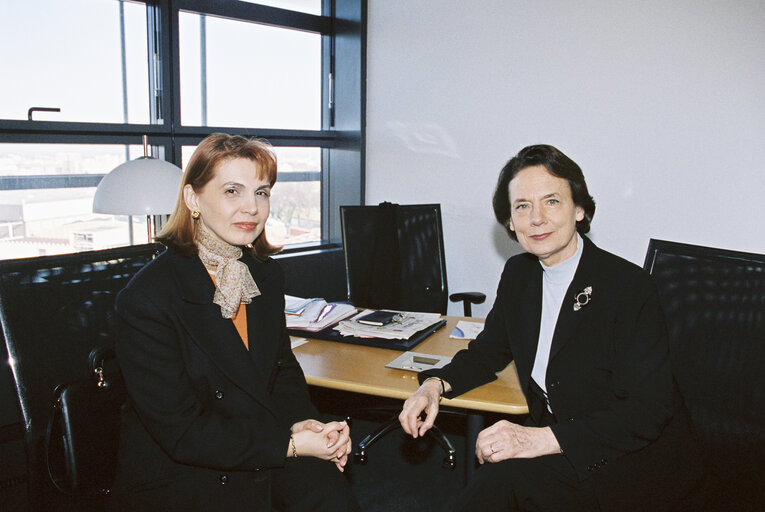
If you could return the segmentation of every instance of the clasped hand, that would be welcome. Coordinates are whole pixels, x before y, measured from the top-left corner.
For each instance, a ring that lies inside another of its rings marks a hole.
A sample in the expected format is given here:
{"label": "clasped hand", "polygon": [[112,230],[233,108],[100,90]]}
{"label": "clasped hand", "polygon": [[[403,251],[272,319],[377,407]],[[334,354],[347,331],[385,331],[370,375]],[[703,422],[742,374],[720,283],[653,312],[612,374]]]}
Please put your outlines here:
{"label": "clasped hand", "polygon": [[[291,429],[298,456],[310,456],[334,462],[339,471],[344,471],[348,456],[352,448],[352,442],[350,436],[350,429],[346,421],[323,423],[313,419],[308,419],[294,424]],[[288,446],[287,455],[292,456],[292,447]]]}

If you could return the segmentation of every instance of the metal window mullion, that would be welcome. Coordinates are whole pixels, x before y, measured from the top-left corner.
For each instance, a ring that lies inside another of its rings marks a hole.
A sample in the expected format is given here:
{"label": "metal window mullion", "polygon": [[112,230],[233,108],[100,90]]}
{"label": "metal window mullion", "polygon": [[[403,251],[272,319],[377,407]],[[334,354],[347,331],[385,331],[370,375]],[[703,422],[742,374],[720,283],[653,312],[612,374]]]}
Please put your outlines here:
{"label": "metal window mullion", "polygon": [[11,138],[15,140],[24,139],[36,136],[55,135],[92,135],[96,136],[111,135],[115,136],[140,134],[157,135],[164,135],[170,131],[167,127],[157,125],[135,124],[103,123],[79,122],[11,120],[3,119],[0,123],[0,133],[3,137],[3,142],[9,142]]}
{"label": "metal window mullion", "polygon": [[165,118],[163,110],[163,99],[162,97],[163,85],[161,81],[163,75],[161,66],[162,60],[160,37],[162,32],[160,25],[163,18],[160,5],[154,6],[147,3],[146,10],[146,19],[148,80],[150,120],[151,124],[163,124],[162,120]]}
{"label": "metal window mullion", "polygon": [[129,120],[127,76],[126,38],[124,3],[120,1],[119,8],[120,47],[120,67],[122,91],[123,113],[123,123],[128,124]]}
{"label": "metal window mullion", "polygon": [[200,42],[200,72],[201,122],[202,126],[207,126],[207,111],[208,107],[207,102],[207,97],[208,93],[207,88],[207,46],[206,15],[202,14],[199,18],[199,24],[200,32],[199,36]]}
{"label": "metal window mullion", "polygon": [[197,143],[203,138],[211,133],[218,132],[240,135],[251,138],[265,139],[275,146],[322,147],[335,147],[337,143],[337,134],[333,131],[319,130],[315,131],[304,130],[261,129],[240,127],[210,126],[184,126],[175,128],[173,136],[181,144]]}
{"label": "metal window mullion", "polygon": [[175,138],[182,121],[180,97],[180,53],[179,30],[179,11],[177,3],[173,0],[171,6],[164,5],[165,21],[161,35],[162,49],[166,55],[165,62],[165,81],[167,93],[166,105],[172,139],[172,148],[168,159],[180,167],[182,166],[182,146]]}
{"label": "metal window mullion", "polygon": [[[335,39],[333,23],[329,34],[322,34],[322,62],[321,66],[322,80],[322,129],[331,131],[334,126],[334,113],[335,109],[334,96],[334,43]],[[322,243],[330,242],[330,220],[332,216],[333,203],[330,193],[331,166],[330,161],[331,151],[327,147],[321,149],[321,174],[320,201],[321,223],[320,230]],[[322,0],[322,13],[333,21],[335,14],[335,0]]]}
{"label": "metal window mullion", "polygon": [[312,182],[321,181],[322,172],[306,171],[304,172],[282,172],[278,174],[278,182]]}
{"label": "metal window mullion", "polygon": [[64,188],[79,188],[96,187],[104,176],[104,174],[68,174],[66,175],[26,175],[0,176],[0,190],[20,190],[41,189]]}
{"label": "metal window mullion", "polygon": [[[183,165],[180,149],[176,146],[173,135],[175,125],[180,121],[179,89],[180,85],[179,72],[177,35],[178,31],[178,11],[172,8],[169,0],[154,6],[147,5],[147,25],[150,81],[149,85],[151,98],[159,102],[152,101],[151,123],[165,127],[164,133],[167,137],[152,144],[159,147],[160,153],[152,156],[171,162],[180,167]],[[151,220],[157,233],[168,219],[168,215],[154,215]],[[133,235],[131,222],[131,241]]]}
{"label": "metal window mullion", "polygon": [[294,11],[280,8],[244,2],[231,1],[191,0],[173,0],[173,7],[178,10],[210,15],[238,21],[245,21],[283,28],[300,30],[324,34],[329,34],[331,30],[331,17],[323,16]]}

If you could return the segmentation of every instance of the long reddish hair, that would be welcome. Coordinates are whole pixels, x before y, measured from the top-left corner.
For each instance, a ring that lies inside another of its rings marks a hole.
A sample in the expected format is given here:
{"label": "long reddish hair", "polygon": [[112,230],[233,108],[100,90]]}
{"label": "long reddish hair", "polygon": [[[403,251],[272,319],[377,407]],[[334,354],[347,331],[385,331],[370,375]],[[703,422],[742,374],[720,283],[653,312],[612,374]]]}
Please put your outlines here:
{"label": "long reddish hair", "polygon": [[[186,168],[173,212],[156,238],[160,242],[177,252],[186,255],[197,255],[195,240],[197,222],[193,218],[184,200],[183,189],[188,183],[196,193],[200,193],[204,186],[213,179],[218,167],[222,162],[236,158],[244,158],[254,162],[258,173],[258,179],[269,182],[272,187],[277,180],[277,160],[272,146],[264,141],[220,133],[214,133],[202,140],[194,152]],[[267,240],[265,229],[253,243],[251,248],[245,246],[244,251],[249,250],[253,255],[262,260],[279,251],[281,247],[271,245]]]}

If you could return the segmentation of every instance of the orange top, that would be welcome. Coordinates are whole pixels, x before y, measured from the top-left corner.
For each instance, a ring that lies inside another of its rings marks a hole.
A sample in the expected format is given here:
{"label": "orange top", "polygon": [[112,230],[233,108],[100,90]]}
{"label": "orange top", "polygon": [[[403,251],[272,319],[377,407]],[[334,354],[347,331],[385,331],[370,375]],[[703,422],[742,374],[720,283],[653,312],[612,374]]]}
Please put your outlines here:
{"label": "orange top", "polygon": [[[243,342],[246,348],[249,349],[248,343],[247,324],[246,305],[242,303],[239,306],[239,308],[236,314],[232,319],[233,323]],[[215,278],[213,274],[209,273],[210,277],[215,283]]]}
{"label": "orange top", "polygon": [[248,343],[247,324],[246,304],[240,304],[239,308],[236,314],[232,320],[246,348],[249,349]]}

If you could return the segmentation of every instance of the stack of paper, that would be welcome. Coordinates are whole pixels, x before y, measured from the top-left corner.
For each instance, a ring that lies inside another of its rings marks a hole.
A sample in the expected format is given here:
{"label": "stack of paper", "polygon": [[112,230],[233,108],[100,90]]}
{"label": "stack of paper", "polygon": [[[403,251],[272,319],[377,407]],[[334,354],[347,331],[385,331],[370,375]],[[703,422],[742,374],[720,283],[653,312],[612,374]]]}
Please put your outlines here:
{"label": "stack of paper", "polygon": [[377,326],[362,324],[355,320],[371,312],[371,310],[366,310],[350,319],[342,321],[333,329],[339,331],[342,336],[368,337],[390,339],[408,339],[413,335],[422,330],[430,326],[435,324],[441,320],[441,315],[437,313],[399,312],[401,318],[381,326]]}
{"label": "stack of paper", "polygon": [[285,315],[287,328],[303,330],[314,332],[322,330],[352,315],[357,312],[356,308],[348,304],[334,303],[328,303],[322,299],[303,299],[289,296],[285,296]]}
{"label": "stack of paper", "polygon": [[298,315],[302,314],[309,305],[313,303],[319,302],[323,304],[327,304],[324,300],[319,298],[303,298],[285,295],[285,314]]}

